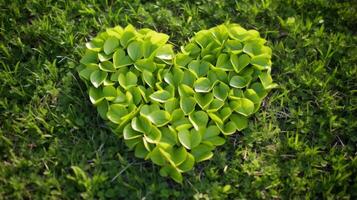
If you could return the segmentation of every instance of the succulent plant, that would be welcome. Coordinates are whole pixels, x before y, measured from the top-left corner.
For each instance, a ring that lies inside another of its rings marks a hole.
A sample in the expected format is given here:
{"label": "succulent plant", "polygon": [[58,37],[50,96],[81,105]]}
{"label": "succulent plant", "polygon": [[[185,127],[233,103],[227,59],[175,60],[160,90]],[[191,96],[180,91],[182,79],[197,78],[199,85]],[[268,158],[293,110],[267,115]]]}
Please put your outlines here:
{"label": "succulent plant", "polygon": [[272,51],[269,47],[265,46],[266,40],[260,37],[259,33],[254,30],[247,30],[236,24],[223,24],[207,30],[199,31],[185,46],[181,47],[181,52],[174,53],[173,46],[167,43],[170,36],[146,28],[137,30],[131,24],[124,28],[117,26],[99,34],[93,40],[86,44],[87,49],[83,57],[80,61],[79,75],[85,82],[88,87],[90,101],[95,105],[100,116],[106,120],[115,133],[121,136],[129,148],[133,150],[136,157],[150,160],[157,165],[161,166],[160,175],[168,176],[177,182],[182,182],[182,173],[192,169],[194,164],[212,158],[215,147],[225,144],[226,137],[244,129],[248,126],[248,117],[258,111],[263,100],[271,89],[277,86],[270,76]]}

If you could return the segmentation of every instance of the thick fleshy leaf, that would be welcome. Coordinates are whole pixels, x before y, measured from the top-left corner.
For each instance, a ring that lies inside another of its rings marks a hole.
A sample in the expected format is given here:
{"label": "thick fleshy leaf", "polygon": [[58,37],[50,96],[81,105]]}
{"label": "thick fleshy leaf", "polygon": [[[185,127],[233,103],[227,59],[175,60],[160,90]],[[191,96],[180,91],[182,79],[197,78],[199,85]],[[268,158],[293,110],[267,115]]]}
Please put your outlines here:
{"label": "thick fleshy leaf", "polygon": [[108,73],[104,71],[97,70],[93,72],[92,73],[90,77],[90,80],[94,87],[98,88],[105,80],[107,78],[108,74]]}
{"label": "thick fleshy leaf", "polygon": [[181,172],[185,172],[189,171],[193,168],[195,161],[195,159],[193,155],[189,153],[188,152],[185,160],[185,161],[178,166],[178,168]]}
{"label": "thick fleshy leaf", "polygon": [[202,143],[196,147],[192,149],[191,153],[194,157],[195,158],[195,162],[201,162],[210,159],[213,155],[212,150],[215,148],[213,147],[215,146]]}
{"label": "thick fleshy leaf", "polygon": [[238,114],[235,113],[230,116],[230,120],[234,123],[235,123],[236,128],[240,131],[244,129],[248,126],[248,118],[245,116]]}
{"label": "thick fleshy leaf", "polygon": [[218,146],[223,145],[225,143],[225,139],[219,136],[220,132],[220,130],[217,126],[211,125],[203,132],[202,139],[203,141],[208,142],[213,145]]}
{"label": "thick fleshy leaf", "polygon": [[127,51],[130,58],[134,61],[135,61],[143,57],[143,51],[142,47],[143,43],[139,41],[135,41],[131,42],[128,46]]}
{"label": "thick fleshy leaf", "polygon": [[197,146],[201,143],[202,138],[201,133],[193,129],[191,131],[187,130],[183,130],[178,132],[178,137],[180,142],[185,148],[190,149],[191,149]]}
{"label": "thick fleshy leaf", "polygon": [[205,93],[209,92],[212,88],[213,87],[213,83],[211,83],[211,81],[207,78],[202,78],[204,77],[200,78],[199,78],[195,81],[194,86],[195,91],[201,93]]}
{"label": "thick fleshy leaf", "polygon": [[108,119],[106,115],[108,111],[108,105],[109,107],[108,101],[104,100],[100,102],[97,105],[97,110],[99,114],[102,119],[106,120]]}
{"label": "thick fleshy leaf", "polygon": [[213,94],[216,98],[221,100],[224,101],[225,101],[229,93],[229,86],[222,82],[220,82],[220,83],[215,86],[214,86],[213,90]]}
{"label": "thick fleshy leaf", "polygon": [[188,69],[198,77],[206,76],[209,70],[209,68],[210,64],[208,62],[202,61],[203,62],[196,60],[194,60],[190,62],[188,66]]}
{"label": "thick fleshy leaf", "polygon": [[262,70],[267,68],[271,66],[270,56],[269,56],[265,54],[257,56],[256,56],[251,59],[251,64],[257,67],[258,67],[258,69]]}
{"label": "thick fleshy leaf", "polygon": [[111,37],[107,38],[105,42],[103,47],[104,53],[108,55],[114,52],[119,46],[119,40],[115,37]]}
{"label": "thick fleshy leaf", "polygon": [[185,67],[187,64],[191,62],[192,58],[192,57],[189,56],[189,55],[181,53],[178,53],[175,58],[176,64],[181,67]]}
{"label": "thick fleshy leaf", "polygon": [[178,183],[182,183],[182,175],[178,170],[178,169],[172,166],[168,165],[169,166],[166,166],[160,169],[160,175],[165,177],[169,176],[170,177],[175,181]]}
{"label": "thick fleshy leaf", "polygon": [[171,120],[171,116],[170,115],[167,111],[161,110],[158,110],[151,112],[148,117],[149,120],[158,127],[164,126],[165,125]]}
{"label": "thick fleshy leaf", "polygon": [[207,108],[206,111],[209,112],[215,112],[219,110],[224,104],[224,101],[217,99],[213,99],[213,100]]}
{"label": "thick fleshy leaf", "polygon": [[177,144],[178,142],[178,136],[176,130],[175,130],[171,127],[167,128],[169,127],[164,127],[160,128],[160,129],[162,133],[162,137],[160,141],[160,143],[166,143],[170,145],[171,146],[173,146]]}
{"label": "thick fleshy leaf", "polygon": [[191,113],[195,110],[196,102],[196,100],[192,97],[187,97],[183,96],[182,98],[181,96],[180,102],[180,106],[183,112],[187,115]]}
{"label": "thick fleshy leaf", "polygon": [[122,46],[123,47],[127,47],[130,42],[135,39],[136,35],[136,31],[134,27],[133,26],[129,24],[124,30],[122,34],[120,39],[120,43]]}
{"label": "thick fleshy leaf", "polygon": [[207,94],[201,93],[203,94],[199,93],[195,93],[194,96],[195,99],[199,106],[203,109],[204,109],[212,102],[214,98],[212,93],[205,93]]}
{"label": "thick fleshy leaf", "polygon": [[196,111],[198,112],[193,112],[189,115],[189,119],[196,130],[201,130],[199,129],[205,128],[208,122],[208,115],[203,111]]}
{"label": "thick fleshy leaf", "polygon": [[132,128],[130,124],[127,124],[124,129],[123,134],[125,140],[128,140],[140,137],[144,136],[143,135],[142,133],[138,132],[133,129]]}
{"label": "thick fleshy leaf", "polygon": [[118,68],[127,66],[133,64],[133,62],[130,58],[130,57],[125,55],[125,53],[123,49],[118,49],[113,55],[113,63],[115,68]]}
{"label": "thick fleshy leaf", "polygon": [[128,111],[125,106],[124,106],[120,104],[112,104],[111,106],[110,104],[108,111],[107,116],[110,121],[114,123],[119,124],[122,122],[122,118],[128,114]]}
{"label": "thick fleshy leaf", "polygon": [[124,88],[127,90],[132,87],[137,85],[137,81],[138,81],[137,77],[133,72],[129,71],[129,72],[124,75],[125,74],[120,74],[118,80],[119,80],[119,84]]}
{"label": "thick fleshy leaf", "polygon": [[226,71],[233,71],[234,69],[232,64],[230,60],[230,56],[227,54],[223,54],[225,53],[221,54],[220,54],[217,60],[216,67],[217,67]]}
{"label": "thick fleshy leaf", "polygon": [[92,103],[93,104],[97,104],[103,100],[104,98],[102,91],[100,88],[95,88],[91,87],[89,90],[89,94],[90,100]]}
{"label": "thick fleshy leaf", "polygon": [[164,157],[160,151],[160,146],[159,148],[158,146],[154,148],[153,151],[150,152],[148,156],[149,156],[149,157],[152,161],[152,162],[156,164],[156,165],[163,166],[165,163],[166,162]]}
{"label": "thick fleshy leaf", "polygon": [[250,86],[258,95],[261,99],[265,97],[267,94],[267,92],[264,87],[260,82],[255,82],[257,83],[254,83]]}
{"label": "thick fleshy leaf", "polygon": [[257,93],[256,94],[255,90],[252,89],[248,89],[244,92],[244,96],[250,100],[255,104],[260,104],[261,100]]}
{"label": "thick fleshy leaf", "polygon": [[224,135],[231,135],[235,133],[237,129],[237,127],[235,123],[231,121],[229,121],[223,124],[218,126]]}
{"label": "thick fleshy leaf", "polygon": [[157,91],[150,95],[150,98],[155,101],[160,103],[164,103],[169,100],[169,99],[173,97],[172,96],[169,91],[164,90],[161,90]]}
{"label": "thick fleshy leaf", "polygon": [[108,61],[105,61],[101,63],[100,62],[99,67],[100,69],[107,72],[115,72],[116,70],[114,67],[112,62]]}
{"label": "thick fleshy leaf", "polygon": [[173,49],[172,45],[168,44],[166,44],[162,46],[157,49],[156,53],[156,57],[163,60],[169,60],[173,59],[174,55]]}
{"label": "thick fleshy leaf", "polygon": [[139,142],[141,143],[138,143],[135,147],[134,155],[138,158],[144,158],[142,159],[146,158],[149,153],[149,152],[145,147],[143,143],[144,142]]}
{"label": "thick fleshy leaf", "polygon": [[142,133],[147,133],[151,131],[152,127],[153,127],[148,119],[144,117],[140,116],[133,118],[131,122],[131,125],[134,130]]}
{"label": "thick fleshy leaf", "polygon": [[247,116],[251,115],[254,111],[254,103],[250,100],[246,98],[241,98],[230,102],[230,107],[237,112],[245,116]]}
{"label": "thick fleshy leaf", "polygon": [[147,142],[150,143],[159,143],[160,140],[162,136],[161,132],[157,127],[153,126],[152,126],[150,130],[150,131],[144,133],[144,137]]}
{"label": "thick fleshy leaf", "polygon": [[117,91],[115,87],[113,86],[106,86],[104,87],[103,88],[103,94],[102,92],[103,97],[104,97],[109,101],[110,101],[114,100],[117,96]]}
{"label": "thick fleshy leaf", "polygon": [[154,63],[153,59],[149,59],[150,58],[146,59],[141,59],[136,61],[134,65],[136,69],[140,70],[138,71],[142,71],[146,70],[150,72],[154,72],[157,68],[155,63]]}
{"label": "thick fleshy leaf", "polygon": [[237,88],[243,88],[247,86],[250,81],[250,78],[241,76],[233,76],[230,81],[230,83],[229,81],[230,86]]}
{"label": "thick fleshy leaf", "polygon": [[92,63],[97,63],[98,56],[97,52],[90,50],[86,50],[86,51],[83,57],[81,58],[80,63],[84,64],[85,65]]}

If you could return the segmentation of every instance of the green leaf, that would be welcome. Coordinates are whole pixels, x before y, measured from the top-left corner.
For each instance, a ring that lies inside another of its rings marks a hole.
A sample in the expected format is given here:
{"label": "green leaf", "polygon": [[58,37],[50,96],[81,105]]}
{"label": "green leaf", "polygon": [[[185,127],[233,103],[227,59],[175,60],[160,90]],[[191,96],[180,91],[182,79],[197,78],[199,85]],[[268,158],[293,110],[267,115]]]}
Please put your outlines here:
{"label": "green leaf", "polygon": [[229,118],[229,117],[232,113],[232,109],[231,108],[227,106],[228,107],[223,107],[219,112],[219,114],[222,120],[224,121]]}
{"label": "green leaf", "polygon": [[98,65],[96,64],[90,63],[92,64],[87,64],[84,68],[79,70],[79,74],[80,78],[87,80],[90,80],[90,76],[92,73],[93,72],[97,70],[98,70]]}
{"label": "green leaf", "polygon": [[96,88],[90,87],[89,92],[90,102],[91,100],[92,104],[96,104],[95,105],[102,101],[104,98],[102,91],[100,88]]}
{"label": "green leaf", "polygon": [[110,101],[114,100],[117,96],[117,91],[114,86],[105,86],[104,88],[103,86],[103,91],[102,96],[104,97],[109,101]]}
{"label": "green leaf", "polygon": [[246,87],[249,83],[251,79],[247,77],[239,76],[233,76],[230,81],[230,83],[229,81],[230,86],[237,88],[242,88]]}
{"label": "green leaf", "polygon": [[156,66],[153,60],[151,59],[139,59],[141,60],[137,60],[134,65],[136,69],[140,70],[138,71],[143,71],[145,70],[150,72],[154,72],[156,70]]}
{"label": "green leaf", "polygon": [[112,62],[108,61],[105,61],[101,63],[100,62],[99,67],[100,69],[107,72],[115,72],[116,70],[114,67]]}
{"label": "green leaf", "polygon": [[213,99],[213,94],[211,93],[201,94],[203,93],[196,93],[195,92],[194,97],[199,106],[203,109],[204,109],[212,102],[214,98]]}
{"label": "green leaf", "polygon": [[153,126],[151,124],[149,120],[144,117],[140,116],[136,117],[134,117],[131,122],[131,125],[134,130],[142,133],[146,133],[150,132]]}
{"label": "green leaf", "polygon": [[97,105],[97,110],[99,114],[102,119],[107,120],[107,116],[105,115],[107,115],[108,107],[108,102],[105,100],[100,102]]}
{"label": "green leaf", "polygon": [[193,129],[191,131],[187,130],[182,130],[178,132],[178,138],[180,142],[185,148],[190,149],[191,149],[197,146],[201,143],[202,137],[201,139],[201,134],[197,131]]}
{"label": "green leaf", "polygon": [[107,38],[105,42],[103,47],[104,53],[108,55],[114,52],[117,47],[118,49],[119,45],[119,40],[115,37],[111,37]]}
{"label": "green leaf", "polygon": [[209,70],[210,66],[210,64],[209,63],[205,61],[194,60],[190,62],[188,66],[188,69],[198,77],[206,76]]}
{"label": "green leaf", "polygon": [[238,58],[238,60],[237,60],[234,58],[233,57],[232,63],[234,67],[236,72],[238,73],[242,71],[245,67],[247,67],[250,62],[251,59],[250,58],[247,54],[241,54]]}
{"label": "green leaf", "polygon": [[206,93],[210,91],[212,89],[213,85],[209,79],[204,77],[200,77],[202,78],[199,78],[195,81],[194,86],[195,91],[201,93]]}
{"label": "green leaf", "polygon": [[104,53],[98,53],[98,57],[100,62],[102,62],[107,61],[111,59],[113,55],[112,54],[108,55]]}
{"label": "green leaf", "polygon": [[125,116],[129,113],[126,107],[120,104],[111,104],[109,107],[107,114],[108,119],[112,122],[118,124],[120,124],[122,122],[122,118]]}
{"label": "green leaf", "polygon": [[260,79],[262,84],[264,88],[268,88],[269,86],[270,85],[271,85],[273,81],[270,74],[267,72],[263,72],[259,74],[259,79]]}
{"label": "green leaf", "polygon": [[230,60],[230,56],[229,56],[226,54],[223,53],[219,55],[217,59],[216,66],[217,67],[226,71],[233,71],[234,69]]}
{"label": "green leaf", "polygon": [[195,94],[194,90],[190,87],[184,84],[180,84],[182,85],[179,85],[178,92],[179,90],[179,95],[182,97],[187,96],[191,96]]}
{"label": "green leaf", "polygon": [[216,85],[213,89],[213,94],[216,98],[221,100],[224,101],[225,101],[229,93],[229,86],[222,82],[220,82],[220,83]]}
{"label": "green leaf", "polygon": [[178,166],[178,168],[181,172],[185,172],[189,171],[193,168],[195,161],[195,159],[193,155],[189,153],[188,152],[185,160],[185,161]]}
{"label": "green leaf", "polygon": [[189,63],[191,62],[193,58],[186,54],[180,53],[178,53],[175,58],[175,63],[176,61],[177,66],[184,67]]}
{"label": "green leaf", "polygon": [[143,105],[140,110],[140,113],[141,115],[146,117],[147,119],[150,114],[151,113],[157,110],[160,110],[160,108],[158,104],[152,104],[150,105]]}
{"label": "green leaf", "polygon": [[124,74],[120,74],[118,79],[120,86],[121,86],[125,89],[127,90],[137,85],[137,76],[132,72],[131,71],[127,72],[124,76]]}
{"label": "green leaf", "polygon": [[138,41],[135,41],[131,42],[128,46],[127,51],[130,58],[134,61],[135,61],[143,57],[142,42]]}
{"label": "green leaf", "polygon": [[182,175],[178,170],[178,169],[172,166],[166,166],[162,168],[161,167],[160,174],[160,175],[166,177],[166,176],[170,176],[172,179],[178,183],[182,183]]}
{"label": "green leaf", "polygon": [[241,42],[236,40],[227,40],[225,44],[225,47],[224,51],[230,53],[234,54],[238,54],[242,52],[243,48],[243,46]]}
{"label": "green leaf", "polygon": [[167,111],[161,110],[158,110],[151,112],[148,117],[148,119],[158,127],[164,126],[165,125],[171,120],[171,116],[170,115]]}
{"label": "green leaf", "polygon": [[241,114],[245,116],[247,116],[251,115],[254,111],[254,103],[248,99],[246,98],[241,98],[230,102],[230,105],[232,109]]}
{"label": "green leaf", "polygon": [[165,165],[165,161],[166,162],[164,157],[160,151],[160,147],[156,146],[153,150],[153,151],[150,152],[148,156],[149,156],[153,163],[155,163],[157,165],[161,166]]}
{"label": "green leaf", "polygon": [[124,48],[127,47],[127,46],[130,42],[136,38],[136,32],[135,28],[132,25],[128,24],[130,25],[126,26],[124,30],[120,39],[120,43]]}
{"label": "green leaf", "polygon": [[257,93],[256,94],[255,90],[252,89],[248,89],[244,92],[244,96],[250,100],[255,104],[260,104],[261,100]]}
{"label": "green leaf", "polygon": [[160,143],[165,143],[171,145],[169,146],[173,146],[177,144],[178,142],[178,136],[176,131],[171,127],[167,128],[169,127],[163,127],[160,129],[162,134],[162,139],[161,137]]}
{"label": "green leaf", "polygon": [[156,57],[163,60],[169,60],[173,59],[174,55],[173,48],[172,50],[172,45],[168,44],[166,44],[160,47],[156,50]]}
{"label": "green leaf", "polygon": [[107,77],[108,76],[107,72],[102,71],[98,70],[97,70],[93,72],[90,77],[90,80],[94,87],[98,88],[104,81]]}
{"label": "green leaf", "polygon": [[153,73],[146,70],[143,70],[142,72],[142,76],[144,81],[148,86],[149,84],[149,87],[153,88],[155,85],[155,81],[156,81],[153,75]]}
{"label": "green leaf", "polygon": [[267,92],[264,87],[260,82],[256,82],[254,83],[250,86],[258,95],[261,99],[265,98],[265,97],[267,94]]}
{"label": "green leaf", "polygon": [[193,97],[189,97],[183,96],[182,98],[181,96],[180,102],[180,106],[183,112],[187,115],[191,113],[195,110],[196,102],[196,101]]}
{"label": "green leaf", "polygon": [[208,122],[208,115],[203,111],[196,111],[198,112],[193,112],[189,115],[189,119],[192,124],[196,130],[201,130],[199,129],[205,128]]}
{"label": "green leaf", "polygon": [[251,60],[251,64],[255,66],[260,70],[267,69],[265,68],[271,67],[271,63],[270,56],[265,54],[257,56],[254,56]]}
{"label": "green leaf", "polygon": [[127,124],[124,129],[123,131],[123,135],[125,140],[128,140],[141,137],[144,135],[142,133],[138,132],[133,129],[132,128],[130,124]]}
{"label": "green leaf", "polygon": [[195,161],[196,163],[204,161],[210,159],[213,155],[213,153],[211,152],[214,148],[214,146],[213,145],[203,144],[203,143],[192,149],[192,151],[191,152],[195,159]]}
{"label": "green leaf", "polygon": [[215,146],[219,146],[224,144],[225,143],[225,139],[221,137],[219,137],[220,131],[220,130],[217,126],[211,125],[203,132],[202,140],[211,144]]}
{"label": "green leaf", "polygon": [[80,63],[84,64],[85,65],[93,63],[97,63],[98,55],[98,53],[94,51],[90,50],[87,49],[83,57],[81,58]]}
{"label": "green leaf", "polygon": [[149,153],[149,152],[145,147],[143,143],[144,142],[142,142],[138,143],[135,147],[135,150],[134,155],[138,158],[144,158],[142,159],[146,158]]}
{"label": "green leaf", "polygon": [[234,123],[235,123],[236,128],[240,131],[244,129],[248,126],[248,118],[245,116],[238,114],[233,114],[230,116],[230,120]]}
{"label": "green leaf", "polygon": [[164,103],[169,100],[169,99],[173,97],[172,96],[168,91],[164,90],[161,90],[157,91],[151,94],[150,97],[153,100],[160,103]]}
{"label": "green leaf", "polygon": [[206,110],[208,112],[215,112],[219,110],[224,104],[224,101],[217,99],[213,99],[213,100],[210,104]]}
{"label": "green leaf", "polygon": [[133,64],[133,62],[130,58],[130,57],[125,55],[125,53],[123,49],[118,49],[113,55],[113,63],[115,68],[119,68],[127,66]]}
{"label": "green leaf", "polygon": [[236,124],[234,122],[230,121],[228,121],[228,122],[218,126],[224,135],[231,135],[235,133],[237,129]]}
{"label": "green leaf", "polygon": [[150,130],[150,131],[144,133],[144,137],[147,142],[152,143],[159,143],[160,140],[162,136],[161,132],[156,126],[152,126]]}

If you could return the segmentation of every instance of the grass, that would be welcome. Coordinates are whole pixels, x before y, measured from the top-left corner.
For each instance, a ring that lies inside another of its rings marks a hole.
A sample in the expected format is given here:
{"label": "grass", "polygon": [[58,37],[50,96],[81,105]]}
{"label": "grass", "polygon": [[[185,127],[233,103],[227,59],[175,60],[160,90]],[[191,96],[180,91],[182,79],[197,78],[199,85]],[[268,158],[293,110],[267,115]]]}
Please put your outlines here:
{"label": "grass", "polygon": [[[106,198],[151,199],[285,199],[353,199],[357,197],[357,59],[357,5],[351,1],[303,0],[238,0],[234,1],[212,0],[185,1],[175,0],[151,1],[115,1],[111,0],[97,1],[92,0],[72,1],[57,0],[49,1],[0,0],[0,199],[102,199]],[[89,102],[84,85],[79,79],[75,69],[83,52],[84,43],[99,32],[118,24],[124,26],[129,22],[138,28],[148,27],[171,35],[170,41],[176,45],[177,49],[199,30],[217,25],[226,21],[238,23],[247,28],[258,30],[273,50],[273,77],[280,87],[272,91],[257,114],[250,120],[249,128],[231,137],[225,146],[217,149],[212,160],[199,164],[195,169],[185,175],[184,183],[180,185],[158,175],[159,168],[149,162],[134,158],[133,154],[105,125]]]}

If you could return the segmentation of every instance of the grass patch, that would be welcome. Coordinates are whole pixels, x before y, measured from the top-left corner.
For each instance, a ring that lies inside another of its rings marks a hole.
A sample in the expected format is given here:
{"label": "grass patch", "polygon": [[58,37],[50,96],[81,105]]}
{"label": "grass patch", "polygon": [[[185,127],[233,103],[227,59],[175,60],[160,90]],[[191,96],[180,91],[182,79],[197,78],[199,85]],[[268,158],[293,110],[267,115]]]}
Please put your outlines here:
{"label": "grass patch", "polygon": [[[356,98],[357,78],[357,5],[346,1],[332,2],[323,0],[273,1],[218,1],[202,0],[192,3],[176,0],[152,1],[42,1],[38,0],[28,1],[14,0],[8,2],[0,1],[0,184],[0,199],[32,199],[55,198],[61,199],[86,198],[144,198],[149,199],[172,198],[185,199],[200,198],[220,199],[247,198],[251,199],[292,198],[357,198],[357,161],[356,150],[357,134]],[[106,127],[87,97],[84,84],[80,81],[75,70],[84,49],[82,45],[93,36],[109,27],[130,23],[139,28],[147,27],[170,35],[170,41],[181,46],[199,30],[212,27],[226,21],[236,22],[249,29],[255,28],[268,40],[268,44],[273,50],[272,76],[280,87],[271,92],[260,110],[249,122],[249,128],[231,137],[224,147],[218,148],[213,159],[196,166],[194,171],[185,174],[184,184],[179,185],[158,175],[159,168],[149,162],[134,158],[133,153]]]}

